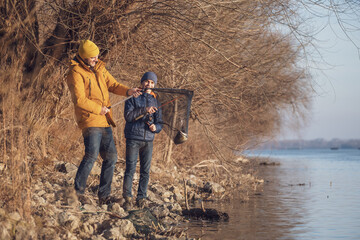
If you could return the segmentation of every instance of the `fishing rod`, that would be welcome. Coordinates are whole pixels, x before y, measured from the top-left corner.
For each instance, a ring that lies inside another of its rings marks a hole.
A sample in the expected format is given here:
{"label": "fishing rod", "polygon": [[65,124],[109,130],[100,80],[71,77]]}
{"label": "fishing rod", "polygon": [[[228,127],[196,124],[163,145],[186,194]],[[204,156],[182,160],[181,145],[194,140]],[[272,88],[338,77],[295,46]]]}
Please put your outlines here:
{"label": "fishing rod", "polygon": [[111,109],[113,107],[114,107],[120,104],[133,97],[133,95],[131,95],[126,98],[106,108]]}

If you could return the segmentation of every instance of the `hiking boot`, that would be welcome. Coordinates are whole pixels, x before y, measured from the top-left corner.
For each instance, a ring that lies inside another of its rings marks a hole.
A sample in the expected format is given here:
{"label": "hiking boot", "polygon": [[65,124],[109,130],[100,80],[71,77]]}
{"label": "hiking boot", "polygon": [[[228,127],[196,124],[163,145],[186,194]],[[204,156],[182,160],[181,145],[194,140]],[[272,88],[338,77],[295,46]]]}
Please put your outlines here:
{"label": "hiking boot", "polygon": [[82,204],[80,205],[91,204],[89,205],[93,204],[91,200],[88,196],[85,196],[85,194],[82,194],[76,193],[78,201]]}
{"label": "hiking boot", "polygon": [[131,199],[132,201],[131,197],[125,197],[125,201],[123,205],[124,210],[128,211],[132,209],[132,204]]}
{"label": "hiking boot", "polygon": [[117,198],[113,196],[109,196],[105,197],[99,198],[99,204],[100,206],[105,204],[108,205],[113,203],[117,203],[120,202],[120,199]]}
{"label": "hiking boot", "polygon": [[147,203],[146,198],[141,198],[143,199],[139,199],[136,201],[136,205],[137,205],[139,209],[144,209],[142,208],[146,207]]}

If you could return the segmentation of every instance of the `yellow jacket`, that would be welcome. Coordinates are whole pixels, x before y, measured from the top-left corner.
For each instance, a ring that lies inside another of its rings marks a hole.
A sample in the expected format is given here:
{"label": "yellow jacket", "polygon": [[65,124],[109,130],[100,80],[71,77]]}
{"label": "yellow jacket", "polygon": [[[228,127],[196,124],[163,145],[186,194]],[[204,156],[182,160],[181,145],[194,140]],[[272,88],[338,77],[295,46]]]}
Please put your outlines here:
{"label": "yellow jacket", "polygon": [[91,127],[110,127],[105,115],[100,115],[101,109],[104,106],[110,106],[109,92],[120,95],[126,96],[127,94],[128,87],[117,82],[111,74],[105,69],[105,63],[99,60],[92,71],[77,55],[71,62],[70,69],[67,78],[67,83],[70,90],[75,109],[76,120],[80,129]]}

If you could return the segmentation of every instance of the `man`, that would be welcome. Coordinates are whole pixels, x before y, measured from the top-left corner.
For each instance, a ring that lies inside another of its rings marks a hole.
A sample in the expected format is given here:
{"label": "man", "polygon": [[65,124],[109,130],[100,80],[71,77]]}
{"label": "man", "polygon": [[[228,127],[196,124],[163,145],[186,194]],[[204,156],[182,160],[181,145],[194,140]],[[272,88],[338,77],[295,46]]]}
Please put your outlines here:
{"label": "man", "polygon": [[82,40],[76,56],[72,61],[67,78],[67,83],[70,90],[75,109],[76,121],[83,134],[85,149],[85,154],[78,169],[75,179],[75,189],[79,197],[80,201],[84,200],[84,195],[87,179],[99,153],[103,160],[101,171],[98,195],[100,204],[108,204],[115,199],[110,197],[111,186],[115,164],[117,160],[117,151],[114,142],[112,131],[109,123],[113,123],[111,118],[109,92],[124,96],[128,96],[132,95],[136,97],[140,94],[140,89],[136,88],[130,88],[117,82],[111,74],[106,70],[104,62],[98,59],[99,53],[99,48],[91,40]]}
{"label": "man", "polygon": [[129,99],[125,103],[125,107],[124,114],[126,122],[125,126],[126,150],[126,168],[124,176],[123,191],[123,196],[125,200],[124,207],[125,211],[131,209],[132,205],[132,188],[133,176],[136,169],[137,159],[139,155],[140,161],[140,176],[138,189],[136,203],[139,208],[143,208],[145,206],[147,194],[147,188],[149,180],[149,176],[153,147],[153,141],[156,133],[159,133],[162,129],[161,109],[155,95],[151,89],[154,88],[157,82],[157,77],[155,73],[151,72],[146,72],[141,79],[141,86],[144,92],[143,94],[136,98]]}

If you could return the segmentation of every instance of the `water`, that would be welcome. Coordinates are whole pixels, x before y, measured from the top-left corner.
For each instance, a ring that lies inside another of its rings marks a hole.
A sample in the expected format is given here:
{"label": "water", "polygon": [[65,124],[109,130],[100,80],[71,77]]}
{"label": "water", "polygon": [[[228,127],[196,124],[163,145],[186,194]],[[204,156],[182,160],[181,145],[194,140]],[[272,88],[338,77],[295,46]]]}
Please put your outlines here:
{"label": "water", "polygon": [[355,149],[324,150],[293,150],[261,151],[249,153],[249,155],[266,156],[277,159],[274,161],[282,163],[278,166],[266,166],[260,168],[259,174],[265,181],[263,191],[258,195],[253,196],[249,203],[242,203],[236,198],[229,203],[213,205],[211,207],[229,213],[230,221],[215,223],[200,221],[192,221],[189,225],[189,237],[205,239],[360,239],[360,150]]}

